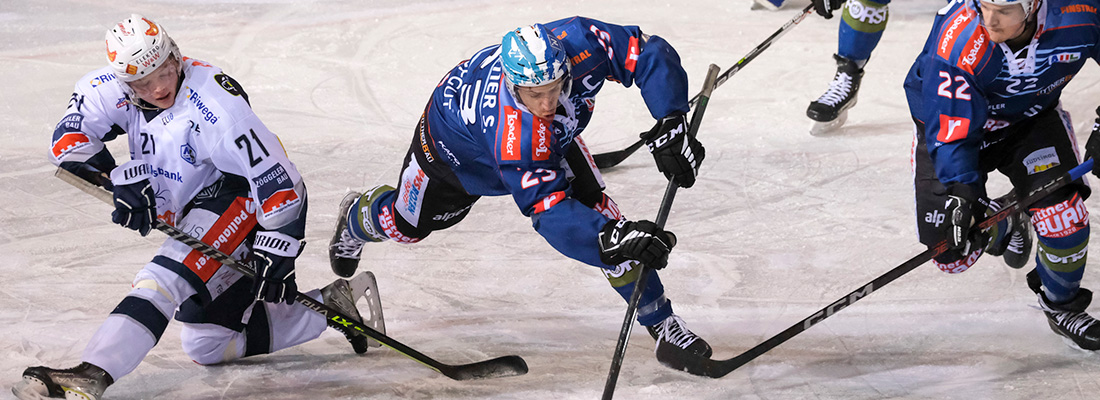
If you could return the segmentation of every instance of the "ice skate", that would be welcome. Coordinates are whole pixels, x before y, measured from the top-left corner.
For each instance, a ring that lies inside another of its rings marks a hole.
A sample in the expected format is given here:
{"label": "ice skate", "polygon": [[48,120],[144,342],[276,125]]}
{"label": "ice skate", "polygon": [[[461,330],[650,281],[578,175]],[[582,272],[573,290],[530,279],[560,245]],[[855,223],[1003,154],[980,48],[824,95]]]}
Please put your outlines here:
{"label": "ice skate", "polygon": [[807,116],[814,121],[809,131],[813,135],[819,135],[833,131],[843,126],[847,118],[847,111],[857,103],[857,95],[864,70],[856,62],[834,54],[834,58],[837,62],[837,70],[827,90],[816,100],[810,103],[807,109]]}
{"label": "ice skate", "polygon": [[1027,215],[1021,212],[1011,215],[1008,219],[1008,232],[1006,232],[1006,237],[999,246],[991,246],[988,250],[988,254],[995,256],[1001,256],[1006,265],[1014,269],[1019,269],[1026,265],[1030,259],[1033,244],[1032,239],[1032,226]]}
{"label": "ice skate", "polygon": [[[334,273],[339,276],[347,278],[353,276],[358,266],[363,245],[369,241],[375,242],[384,240],[386,236],[373,227],[373,223],[368,219],[365,223],[366,233],[370,238],[366,240],[356,237],[349,229],[349,210],[354,205],[359,204],[359,209],[369,209],[370,205],[378,196],[387,191],[395,189],[387,185],[379,185],[374,188],[366,195],[352,191],[345,196],[339,207],[334,235],[329,244],[330,265]],[[369,215],[365,215],[357,209],[357,221],[363,218],[369,218]]]}
{"label": "ice skate", "polygon": [[57,370],[40,366],[27,368],[23,373],[22,380],[13,386],[12,391],[16,398],[23,400],[47,399],[51,398],[75,400],[96,400],[100,399],[105,389],[115,381],[105,370],[89,363],[85,362],[73,368],[62,370]]}
{"label": "ice skate", "polygon": [[671,351],[678,352],[686,351],[700,357],[709,358],[712,354],[712,349],[708,343],[686,328],[686,323],[678,316],[673,314],[661,322],[655,325],[646,327],[649,333],[657,342],[655,351],[660,361],[663,353]]}
{"label": "ice skate", "polygon": [[[370,271],[364,271],[351,281],[339,279],[320,290],[324,304],[357,321],[381,333],[385,333],[384,321],[375,277]],[[357,354],[363,354],[371,347],[381,347],[379,343],[364,336],[353,332],[354,328],[339,323],[329,318],[326,322],[329,326],[341,331],[350,343]],[[360,313],[356,303],[361,296],[367,300],[366,318]]]}
{"label": "ice skate", "polygon": [[1081,288],[1074,299],[1066,303],[1058,304],[1051,303],[1042,293],[1038,293],[1039,301],[1039,306],[1044,312],[1047,317],[1049,325],[1054,332],[1063,337],[1063,341],[1073,348],[1090,351],[1100,350],[1100,323],[1084,311],[1091,302],[1092,294],[1090,290]]}

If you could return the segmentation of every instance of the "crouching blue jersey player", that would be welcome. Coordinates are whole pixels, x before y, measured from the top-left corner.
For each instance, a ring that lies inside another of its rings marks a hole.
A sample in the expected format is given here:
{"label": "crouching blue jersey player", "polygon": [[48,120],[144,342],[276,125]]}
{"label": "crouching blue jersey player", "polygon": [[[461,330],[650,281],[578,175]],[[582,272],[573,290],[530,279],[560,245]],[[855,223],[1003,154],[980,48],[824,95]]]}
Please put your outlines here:
{"label": "crouching blue jersey player", "polygon": [[360,193],[350,193],[342,202],[330,252],[333,271],[347,277],[356,270],[364,243],[391,240],[402,243],[417,243],[434,231],[449,228],[463,219],[480,196],[511,195],[522,213],[531,218],[534,229],[562,255],[601,268],[619,294],[628,300],[640,270],[638,261],[652,267],[639,308],[638,320],[657,340],[658,346],[674,346],[709,357],[711,346],[688,330],[673,310],[655,270],[664,267],[676,237],[649,221],[627,221],[603,190],[602,178],[580,136],[593,116],[595,95],[609,82],[638,86],[651,115],[658,121],[648,145],[660,171],[683,187],[693,186],[704,152],[703,146],[687,134],[688,91],[686,74],[674,49],[663,38],[643,34],[638,27],[614,25],[580,16],[519,28],[504,35],[502,42],[482,49],[449,71],[435,87],[414,133],[396,188],[384,184]]}

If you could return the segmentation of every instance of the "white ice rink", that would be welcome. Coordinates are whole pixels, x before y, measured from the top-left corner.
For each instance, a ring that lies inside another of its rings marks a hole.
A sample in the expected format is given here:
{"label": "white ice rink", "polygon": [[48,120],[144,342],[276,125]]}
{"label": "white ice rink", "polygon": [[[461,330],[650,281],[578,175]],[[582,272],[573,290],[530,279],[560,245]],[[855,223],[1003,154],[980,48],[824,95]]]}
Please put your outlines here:
{"label": "white ice rink", "polygon": [[[300,288],[320,287],[333,279],[325,251],[339,200],[347,190],[394,182],[429,92],[449,68],[517,26],[580,14],[662,35],[678,49],[696,91],[709,63],[730,67],[809,3],[799,0],[776,12],[750,11],[747,0],[623,1],[368,0],[364,1],[175,1],[7,0],[0,3],[0,351],[0,398],[11,398],[9,388],[27,365],[76,366],[85,344],[165,237],[155,231],[145,238],[110,223],[110,208],[54,178],[46,150],[77,78],[104,63],[103,32],[113,23],[138,11],[164,25],[187,55],[221,66],[247,90],[256,113],[279,136],[308,183],[310,198],[306,253],[297,261]],[[766,339],[924,250],[915,238],[909,160],[912,129],[901,80],[923,44],[941,0],[895,0],[883,40],[868,65],[859,100],[844,129],[826,137],[810,137],[804,110],[831,80],[838,20],[811,16],[715,92],[699,134],[708,151],[698,185],[678,193],[667,227],[681,239],[661,277],[678,314],[715,347],[715,357],[729,358]],[[466,363],[509,354],[523,355],[531,369],[524,377],[455,382],[387,348],[356,357],[342,336],[333,332],[297,348],[214,367],[197,366],[181,351],[176,322],[137,370],[108,389],[108,399],[595,399],[602,391],[626,305],[597,270],[559,255],[536,234],[509,197],[482,198],[464,222],[417,245],[379,244],[366,247],[364,267],[377,274],[390,336],[445,363]],[[1050,331],[1020,271],[988,256],[968,272],[950,276],[927,264],[720,380],[702,378],[661,367],[652,355],[653,342],[641,328],[633,332],[615,397],[626,399],[1100,399],[1100,356],[1070,349]],[[636,89],[608,85],[598,99],[596,115],[584,136],[595,153],[623,149],[653,124]],[[630,218],[653,219],[666,183],[643,149],[605,175],[609,191]],[[1067,86],[1063,98],[1082,145],[1100,98],[1100,70],[1090,64]],[[1100,269],[1087,270],[1083,286],[1100,290]],[[1007,181],[999,177],[990,186],[1003,192]],[[125,159],[124,140],[110,147]]]}

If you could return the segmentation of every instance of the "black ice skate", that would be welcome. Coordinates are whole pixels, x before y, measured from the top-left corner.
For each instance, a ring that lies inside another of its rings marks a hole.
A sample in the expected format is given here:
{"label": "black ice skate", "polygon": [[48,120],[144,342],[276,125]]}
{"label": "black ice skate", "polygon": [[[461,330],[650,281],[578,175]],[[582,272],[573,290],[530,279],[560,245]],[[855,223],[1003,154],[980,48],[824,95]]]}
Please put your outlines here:
{"label": "black ice skate", "polygon": [[113,378],[104,370],[85,361],[76,367],[64,370],[57,370],[40,366],[27,368],[23,373],[22,380],[13,386],[12,391],[17,398],[23,400],[31,400],[53,398],[76,400],[99,400],[106,388],[114,382]]}
{"label": "black ice skate", "polygon": [[1039,308],[1045,313],[1049,325],[1054,332],[1063,337],[1063,341],[1073,348],[1090,351],[1100,350],[1100,325],[1098,321],[1085,312],[1092,299],[1092,291],[1081,287],[1076,296],[1068,302],[1057,304],[1050,302],[1039,288],[1041,284],[1037,270],[1032,270],[1027,277],[1029,287],[1038,294]]}
{"label": "black ice skate", "polygon": [[[385,334],[385,328],[376,281],[373,273],[366,271],[350,281],[338,279],[321,290],[322,298],[325,305],[330,307],[381,333]],[[355,333],[353,329],[328,318],[327,322],[329,326],[338,330],[343,333],[357,354],[367,353],[368,347],[380,347],[381,345],[365,336]],[[356,305],[356,301],[363,296],[367,301],[368,306],[365,320]]]}
{"label": "black ice skate", "polygon": [[819,135],[837,129],[846,122],[847,111],[857,103],[857,95],[863,73],[863,68],[853,61],[838,55],[834,54],[837,64],[837,70],[829,87],[818,99],[810,103],[807,109],[807,116],[815,121],[811,128],[811,135]]}
{"label": "black ice skate", "polygon": [[1033,244],[1032,239],[1032,226],[1027,215],[1021,212],[1011,215],[1008,219],[1008,231],[1005,238],[999,246],[995,246],[988,249],[988,254],[995,256],[1002,256],[1003,261],[1010,267],[1015,269],[1019,269],[1026,265],[1030,258]]}
{"label": "black ice skate", "polygon": [[[339,207],[334,235],[329,244],[330,265],[334,273],[342,277],[348,278],[354,275],[360,261],[363,245],[369,241],[383,241],[386,237],[373,227],[371,221],[367,222],[367,234],[373,236],[368,240],[362,240],[353,236],[348,228],[348,217],[350,208],[358,202],[363,195],[357,192],[349,192],[342,201]],[[380,185],[370,190],[361,203],[361,208],[369,207],[371,202],[386,191],[394,189],[387,185]]]}
{"label": "black ice skate", "polygon": [[666,354],[670,351],[679,352],[685,351],[708,359],[712,354],[712,347],[705,341],[686,328],[684,321],[677,315],[673,314],[661,322],[655,325],[646,327],[649,333],[657,342],[655,351],[660,362],[662,354]]}

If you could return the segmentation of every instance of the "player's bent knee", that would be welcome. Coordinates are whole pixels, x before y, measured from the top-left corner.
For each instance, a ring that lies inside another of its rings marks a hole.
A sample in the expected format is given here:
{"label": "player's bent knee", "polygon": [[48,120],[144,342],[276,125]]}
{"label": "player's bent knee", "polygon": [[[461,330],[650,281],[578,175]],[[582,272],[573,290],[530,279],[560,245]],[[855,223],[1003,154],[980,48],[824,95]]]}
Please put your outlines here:
{"label": "player's bent knee", "polygon": [[213,365],[236,359],[241,357],[241,334],[224,327],[210,324],[186,324],[181,333],[182,349],[196,363],[202,365]]}

